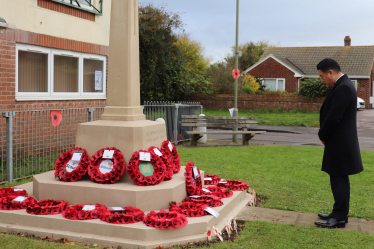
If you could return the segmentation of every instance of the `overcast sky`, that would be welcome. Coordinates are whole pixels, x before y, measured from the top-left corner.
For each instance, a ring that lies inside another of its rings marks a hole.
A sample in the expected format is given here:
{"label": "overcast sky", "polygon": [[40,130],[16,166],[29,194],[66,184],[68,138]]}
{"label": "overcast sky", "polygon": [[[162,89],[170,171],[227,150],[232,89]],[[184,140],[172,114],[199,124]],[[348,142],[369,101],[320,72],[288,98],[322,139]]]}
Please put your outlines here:
{"label": "overcast sky", "polygon": [[[344,46],[344,36],[349,35],[352,40],[352,46],[367,45],[374,45],[374,0],[368,0],[263,0],[240,0],[239,27],[239,43],[244,43],[250,41],[266,41],[271,44],[283,47],[302,46]],[[236,15],[236,0],[138,0],[143,4],[152,3],[156,6],[165,6],[166,11],[179,13],[184,24],[185,31],[192,39],[200,42],[203,46],[205,55],[211,57],[213,61],[222,60],[228,53],[231,45],[235,45]]]}

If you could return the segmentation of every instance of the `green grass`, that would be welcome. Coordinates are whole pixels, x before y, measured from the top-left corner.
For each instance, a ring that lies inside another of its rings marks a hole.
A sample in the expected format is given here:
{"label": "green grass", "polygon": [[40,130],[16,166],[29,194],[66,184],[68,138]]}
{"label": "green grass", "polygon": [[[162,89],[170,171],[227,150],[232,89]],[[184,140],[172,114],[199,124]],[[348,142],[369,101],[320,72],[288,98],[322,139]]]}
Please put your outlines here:
{"label": "green grass", "polygon": [[[313,112],[294,109],[294,110],[287,111],[279,108],[280,109],[269,110],[247,111],[243,111],[239,110],[239,116],[252,117],[257,117],[258,121],[258,124],[263,125],[286,126],[316,127],[320,126],[319,125],[319,112]],[[208,116],[230,116],[229,110],[224,110],[204,109],[203,113]]]}
{"label": "green grass", "polygon": [[[321,165],[323,153],[323,148],[305,147],[261,146],[255,147],[233,147],[197,148],[191,149],[183,148],[177,149],[183,166],[189,161],[195,162],[198,168],[204,170],[206,174],[214,174],[229,180],[244,180],[261,196],[265,196],[269,199],[262,207],[284,210],[301,211],[312,213],[330,213],[333,203],[333,197],[331,192],[328,174],[321,171]],[[374,198],[374,152],[361,151],[364,167],[364,172],[350,177],[351,187],[351,203],[349,216],[353,217],[374,219],[374,210],[373,206]]]}
{"label": "green grass", "polygon": [[268,223],[260,221],[254,221],[252,222],[246,222],[245,227],[235,242],[228,243],[228,242],[212,244],[209,248],[281,248],[289,249],[294,248],[329,248],[333,249],[337,248],[341,249],[346,248],[374,248],[374,234],[351,231],[343,231],[336,229],[324,229],[313,227],[307,227],[274,223]]}

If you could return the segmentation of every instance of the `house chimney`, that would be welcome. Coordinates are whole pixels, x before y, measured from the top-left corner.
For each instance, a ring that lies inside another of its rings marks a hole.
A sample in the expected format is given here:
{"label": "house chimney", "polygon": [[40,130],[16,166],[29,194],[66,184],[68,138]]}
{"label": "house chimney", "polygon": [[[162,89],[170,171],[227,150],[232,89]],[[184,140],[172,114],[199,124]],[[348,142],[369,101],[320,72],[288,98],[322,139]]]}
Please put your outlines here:
{"label": "house chimney", "polygon": [[350,36],[345,36],[344,41],[344,46],[351,46],[351,40]]}

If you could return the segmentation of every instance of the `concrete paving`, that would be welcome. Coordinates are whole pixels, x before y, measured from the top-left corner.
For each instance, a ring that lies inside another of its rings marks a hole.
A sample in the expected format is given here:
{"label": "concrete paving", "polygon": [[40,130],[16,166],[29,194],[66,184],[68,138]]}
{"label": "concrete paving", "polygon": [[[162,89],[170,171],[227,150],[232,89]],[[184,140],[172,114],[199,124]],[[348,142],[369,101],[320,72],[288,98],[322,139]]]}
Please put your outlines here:
{"label": "concrete paving", "polygon": [[[271,209],[264,208],[260,207],[256,207],[246,206],[237,216],[237,220],[252,221],[262,221],[274,223],[289,224],[311,227],[317,227],[314,223],[316,221],[323,221],[318,218],[317,214],[307,213],[294,211],[290,211]],[[345,228],[341,228],[342,231],[359,231],[363,232],[374,233],[374,221],[365,219],[349,217],[349,222],[347,223]]]}

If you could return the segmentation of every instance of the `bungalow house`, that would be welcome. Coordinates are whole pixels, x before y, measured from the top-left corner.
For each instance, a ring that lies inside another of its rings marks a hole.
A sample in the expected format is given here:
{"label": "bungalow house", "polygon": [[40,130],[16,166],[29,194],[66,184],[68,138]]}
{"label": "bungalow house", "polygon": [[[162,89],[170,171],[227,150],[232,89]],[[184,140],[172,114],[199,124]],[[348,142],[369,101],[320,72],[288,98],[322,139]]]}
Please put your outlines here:
{"label": "bungalow house", "polygon": [[301,80],[308,78],[314,78],[319,77],[316,66],[323,58],[331,58],[337,61],[340,65],[343,73],[347,74],[351,79],[355,85],[357,90],[358,96],[365,100],[367,109],[373,102],[373,88],[374,50],[374,46],[351,46],[351,39],[347,35],[344,40],[345,46],[319,47],[268,47],[258,62],[243,72],[263,79],[268,89],[285,91],[290,92],[297,92]]}
{"label": "bungalow house", "polygon": [[110,16],[111,0],[5,0],[0,0],[0,108],[11,110],[15,104],[52,103],[62,103],[70,101],[76,102],[80,101],[88,104],[92,102],[103,102],[106,98],[106,81],[109,44]]}

